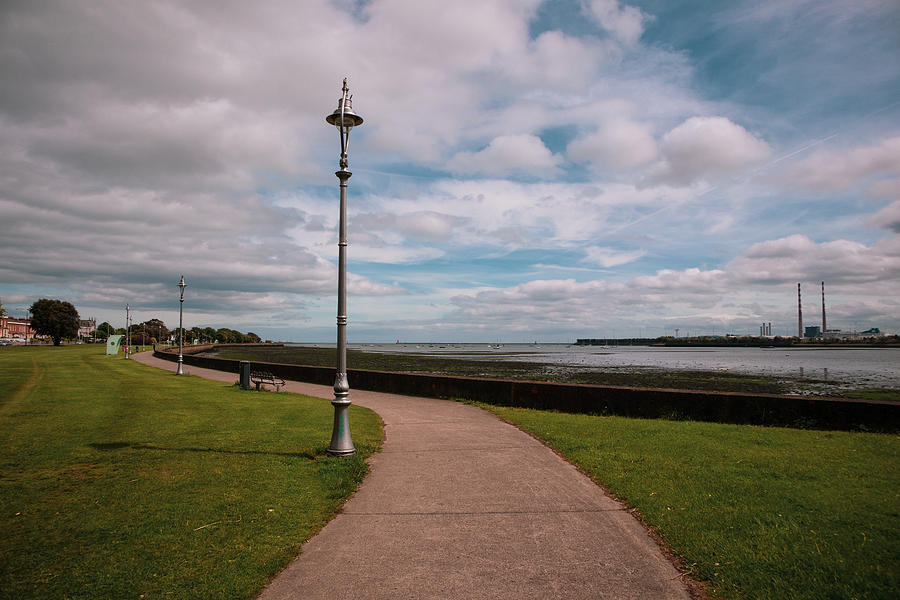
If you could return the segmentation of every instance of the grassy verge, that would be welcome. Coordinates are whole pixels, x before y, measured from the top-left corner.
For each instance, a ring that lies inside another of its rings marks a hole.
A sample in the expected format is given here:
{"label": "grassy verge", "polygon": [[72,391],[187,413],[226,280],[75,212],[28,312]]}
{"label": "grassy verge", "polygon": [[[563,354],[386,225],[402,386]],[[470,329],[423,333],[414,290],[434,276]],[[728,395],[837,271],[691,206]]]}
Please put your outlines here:
{"label": "grassy verge", "polygon": [[332,407],[328,401],[290,394],[259,393],[193,377],[179,377],[117,357],[107,357],[101,345],[0,349],[0,532],[0,598],[250,598],[299,551],[300,544],[323,526],[360,482],[366,471],[365,457],[377,449],[383,436],[375,413],[355,406],[350,409],[357,457],[341,459],[325,457],[331,429]]}
{"label": "grassy verge", "polygon": [[865,400],[883,401],[900,402],[900,390],[894,389],[890,389],[874,388],[876,389],[859,390],[848,392],[844,394],[846,397]]}
{"label": "grassy verge", "polygon": [[658,532],[696,578],[708,581],[714,598],[891,598],[900,587],[900,435],[812,431],[688,422],[601,417],[489,406],[482,406],[543,439],[636,510]]}

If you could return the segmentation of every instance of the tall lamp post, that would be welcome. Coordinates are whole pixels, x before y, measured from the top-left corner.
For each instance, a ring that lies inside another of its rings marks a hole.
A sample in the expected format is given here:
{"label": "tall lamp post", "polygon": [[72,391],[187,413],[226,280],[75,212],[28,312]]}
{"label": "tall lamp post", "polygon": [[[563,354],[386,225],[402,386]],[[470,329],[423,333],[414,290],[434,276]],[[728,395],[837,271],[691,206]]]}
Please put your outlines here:
{"label": "tall lamp post", "polygon": [[183,274],[178,285],[180,289],[179,323],[179,353],[178,357],[176,375],[183,375],[183,310],[184,290],[186,286]]}
{"label": "tall lamp post", "polygon": [[363,123],[363,119],[352,111],[352,96],[348,96],[347,79],[344,77],[341,97],[336,110],[325,118],[328,123],[338,128],[341,142],[340,170],[335,173],[340,182],[339,253],[338,272],[337,339],[337,360],[333,400],[334,418],[331,442],[327,451],[330,456],[350,456],[356,452],[350,434],[349,420],[350,391],[346,370],[346,326],[347,322],[346,303],[346,197],[347,183],[352,174],[348,169],[348,153],[349,133],[352,128]]}
{"label": "tall lamp post", "polygon": [[128,304],[126,304],[126,326],[125,355],[125,359],[129,359],[130,341],[130,328],[129,323],[130,313],[130,309]]}

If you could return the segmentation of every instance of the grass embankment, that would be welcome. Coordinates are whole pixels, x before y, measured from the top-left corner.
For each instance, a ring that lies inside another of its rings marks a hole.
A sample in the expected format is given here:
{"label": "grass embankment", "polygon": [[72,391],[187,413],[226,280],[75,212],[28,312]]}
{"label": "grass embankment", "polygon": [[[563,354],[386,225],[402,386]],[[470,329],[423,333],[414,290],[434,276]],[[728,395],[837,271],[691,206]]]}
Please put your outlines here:
{"label": "grass embankment", "polygon": [[709,582],[714,598],[894,598],[900,585],[900,435],[813,431],[704,423],[588,416],[521,409],[483,406],[544,440],[636,510],[659,533],[695,577]]}
{"label": "grass embankment", "polygon": [[106,357],[99,346],[0,348],[0,598],[250,598],[297,553],[301,543],[322,527],[361,481],[367,469],[364,459],[379,446],[382,435],[378,416],[362,407],[351,406],[355,458],[326,458],[334,411],[328,401],[291,394],[258,393],[190,376],[179,377],[117,357]]}

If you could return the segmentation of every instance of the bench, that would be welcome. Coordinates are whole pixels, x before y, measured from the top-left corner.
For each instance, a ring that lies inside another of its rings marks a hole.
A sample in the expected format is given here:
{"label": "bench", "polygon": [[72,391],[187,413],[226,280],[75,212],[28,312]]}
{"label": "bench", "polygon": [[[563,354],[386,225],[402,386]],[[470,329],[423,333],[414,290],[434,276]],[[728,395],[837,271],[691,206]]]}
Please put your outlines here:
{"label": "bench", "polygon": [[256,384],[256,390],[259,391],[261,386],[265,384],[272,385],[275,389],[276,393],[279,389],[279,387],[285,385],[285,381],[282,379],[267,371],[252,371],[250,377],[251,381]]}

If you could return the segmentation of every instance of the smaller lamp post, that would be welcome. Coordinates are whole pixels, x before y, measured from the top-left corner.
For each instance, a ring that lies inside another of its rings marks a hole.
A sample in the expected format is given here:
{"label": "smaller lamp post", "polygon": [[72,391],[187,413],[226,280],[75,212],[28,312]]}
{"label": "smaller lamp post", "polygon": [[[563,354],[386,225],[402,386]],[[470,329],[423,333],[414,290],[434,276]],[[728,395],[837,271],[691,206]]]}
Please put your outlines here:
{"label": "smaller lamp post", "polygon": [[126,304],[126,326],[125,355],[125,359],[129,359],[130,333],[129,319],[130,317],[130,309],[128,304]]}
{"label": "smaller lamp post", "polygon": [[178,357],[176,375],[183,375],[183,310],[184,290],[186,286],[183,274],[178,285],[180,289],[179,323],[179,353]]}

